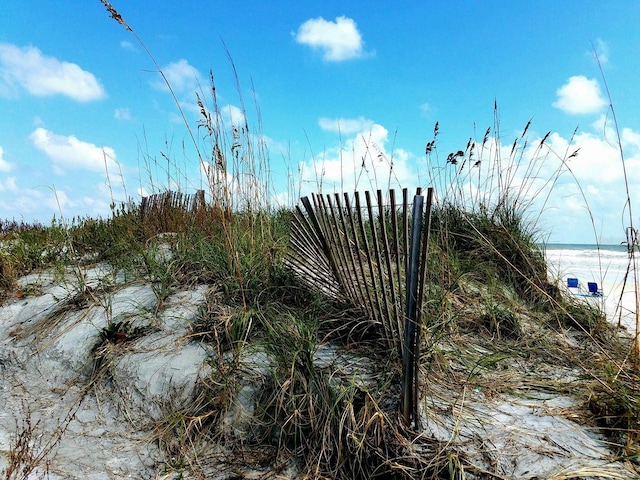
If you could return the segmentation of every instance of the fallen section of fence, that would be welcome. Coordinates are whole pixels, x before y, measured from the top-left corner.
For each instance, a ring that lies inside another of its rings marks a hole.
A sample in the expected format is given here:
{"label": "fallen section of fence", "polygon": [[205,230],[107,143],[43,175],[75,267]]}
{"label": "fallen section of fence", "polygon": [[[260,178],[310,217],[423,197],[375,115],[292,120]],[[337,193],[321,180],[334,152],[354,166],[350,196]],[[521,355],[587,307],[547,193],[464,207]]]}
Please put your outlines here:
{"label": "fallen section of fence", "polygon": [[386,195],[379,189],[373,199],[371,192],[365,191],[364,198],[359,192],[327,195],[316,194],[301,199],[302,207],[297,206],[291,230],[289,251],[285,261],[303,283],[330,297],[353,304],[380,332],[381,340],[402,359],[405,376],[404,411],[406,420],[415,413],[417,394],[416,366],[420,331],[420,317],[424,292],[430,221],[432,189],[427,190],[426,214],[421,188],[410,203],[408,189],[402,189],[402,199],[398,200],[393,189]]}

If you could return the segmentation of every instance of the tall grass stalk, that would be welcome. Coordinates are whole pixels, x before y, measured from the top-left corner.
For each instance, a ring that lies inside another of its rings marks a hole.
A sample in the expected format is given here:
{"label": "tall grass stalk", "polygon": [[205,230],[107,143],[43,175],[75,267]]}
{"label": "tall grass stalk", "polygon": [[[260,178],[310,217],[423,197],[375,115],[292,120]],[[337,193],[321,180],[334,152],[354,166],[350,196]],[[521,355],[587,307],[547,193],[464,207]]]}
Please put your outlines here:
{"label": "tall grass stalk", "polygon": [[522,133],[514,141],[510,148],[502,144],[497,104],[494,104],[494,126],[486,130],[481,142],[469,139],[464,150],[449,153],[443,166],[439,164],[437,147],[438,123],[434,129],[434,139],[427,144],[426,151],[430,180],[438,196],[434,216],[435,237],[445,255],[455,254],[481,272],[480,265],[494,265],[493,260],[498,253],[498,272],[513,285],[519,293],[535,301],[545,301],[545,296],[539,292],[548,292],[546,264],[538,245],[540,241],[537,225],[540,215],[532,212],[534,206],[542,212],[546,207],[550,193],[564,171],[562,161],[545,176],[544,169],[548,167],[550,151],[546,144],[549,134],[545,135],[536,145],[530,145],[526,135],[532,122],[527,123]]}
{"label": "tall grass stalk", "polygon": [[[271,233],[269,215],[271,208],[270,177],[268,153],[261,132],[261,118],[257,103],[258,125],[254,134],[250,126],[237,70],[228,49],[224,46],[231,65],[240,104],[239,112],[233,106],[223,107],[219,104],[213,72],[209,72],[209,100],[204,91],[194,92],[195,100],[200,113],[197,138],[170,83],[157,62],[142,40],[109,1],[100,0],[113,19],[131,33],[149,57],[169,91],[180,115],[198,159],[200,172],[207,186],[209,200],[218,214],[215,219],[220,222],[228,250],[229,259],[239,284],[243,284],[241,253],[237,247],[238,243],[246,243],[246,239],[238,240],[237,235],[250,236],[249,243],[253,251],[260,250]],[[166,161],[167,189],[180,178],[178,167],[173,168],[175,179],[171,174],[171,159],[169,151],[161,154]],[[241,213],[244,219],[239,222],[244,227],[244,221],[249,220],[253,227],[247,230],[234,225],[236,216]],[[146,170],[150,172],[149,158],[145,157]],[[247,308],[246,296],[241,292],[243,305]]]}
{"label": "tall grass stalk", "polygon": [[[635,305],[635,325],[634,348],[634,370],[638,371],[640,356],[640,290],[637,259],[635,254],[637,249],[640,250],[640,244],[638,236],[638,230],[634,227],[631,198],[624,151],[615,109],[613,103],[611,94],[600,59],[592,45],[593,56],[598,66],[609,103],[607,108],[611,114],[613,124],[616,137],[615,144],[618,150],[622,168],[624,180],[626,199],[623,214],[625,210],[628,215],[628,225],[625,232],[626,236],[626,244],[629,257],[627,272],[625,276],[619,303],[621,304],[629,271],[632,271],[634,289]],[[605,122],[604,133],[606,139],[606,124]]]}

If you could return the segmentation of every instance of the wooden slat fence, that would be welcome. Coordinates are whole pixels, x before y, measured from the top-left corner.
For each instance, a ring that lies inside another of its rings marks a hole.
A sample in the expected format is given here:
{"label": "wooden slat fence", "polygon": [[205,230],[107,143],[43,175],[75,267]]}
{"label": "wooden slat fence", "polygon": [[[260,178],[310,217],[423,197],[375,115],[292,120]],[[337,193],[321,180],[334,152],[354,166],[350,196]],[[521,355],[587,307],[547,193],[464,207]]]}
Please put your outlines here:
{"label": "wooden slat fence", "polygon": [[[302,208],[297,207],[290,238],[290,248],[285,261],[303,283],[333,298],[348,302],[360,309],[367,318],[381,330],[381,336],[387,347],[401,354],[405,321],[406,289],[411,219],[411,205],[407,189],[403,189],[401,201],[397,199],[395,191],[391,189],[386,196],[380,189],[373,194],[366,190],[363,197],[358,191],[353,194],[315,194],[301,199]],[[421,250],[421,266],[426,262],[426,244]],[[424,281],[423,272],[419,291],[422,297]],[[415,193],[421,196],[421,188]]]}
{"label": "wooden slat fence", "polygon": [[167,191],[145,197],[142,198],[140,214],[143,226],[159,231],[173,231],[177,226],[184,225],[185,220],[192,221],[202,220],[207,207],[205,197],[205,192],[201,189],[192,194],[185,193],[177,191]]}

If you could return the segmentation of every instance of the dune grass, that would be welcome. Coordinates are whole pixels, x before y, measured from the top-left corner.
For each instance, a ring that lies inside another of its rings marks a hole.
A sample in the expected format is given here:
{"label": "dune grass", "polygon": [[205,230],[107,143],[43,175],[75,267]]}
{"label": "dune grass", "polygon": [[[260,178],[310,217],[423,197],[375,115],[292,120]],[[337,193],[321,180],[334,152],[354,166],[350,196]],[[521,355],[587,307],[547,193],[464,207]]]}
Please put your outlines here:
{"label": "dune grass", "polygon": [[[152,436],[164,451],[173,472],[188,472],[196,478],[206,476],[201,459],[211,455],[231,473],[284,474],[291,469],[303,478],[467,478],[466,473],[502,478],[480,470],[454,438],[447,442],[405,426],[399,417],[401,370],[397,362],[367,331],[346,334],[339,324],[361,325],[362,312],[308,289],[282,262],[288,247],[292,211],[273,209],[266,148],[246,119],[242,125],[223,125],[212,75],[208,100],[202,91],[195,100],[202,114],[198,126],[207,142],[205,151],[182,113],[204,173],[207,202],[197,214],[170,206],[144,212],[142,206],[129,201],[115,206],[109,219],[79,218],[44,226],[3,221],[0,225],[0,301],[30,295],[17,286],[20,276],[45,269],[82,272],[84,266],[104,262],[131,278],[142,279],[154,285],[159,307],[170,293],[189,286],[208,285],[211,292],[192,327],[190,339],[209,348],[211,373],[188,405],[163,405],[164,418],[154,421]],[[566,157],[551,175],[541,179],[546,137],[532,147],[527,140],[528,125],[504,154],[500,138],[488,129],[481,141],[468,141],[466,148],[438,159],[437,126],[427,148],[430,181],[438,197],[433,215],[419,366],[424,420],[439,413],[428,408],[426,399],[444,386],[456,395],[468,388],[479,389],[487,398],[527,392],[531,388],[577,397],[583,403],[569,414],[577,421],[600,427],[607,435],[619,457],[639,467],[640,397],[637,374],[637,341],[619,335],[597,307],[567,297],[549,277],[537,224],[544,206],[532,212],[533,198],[546,198],[564,169]],[[241,388],[253,385],[246,375],[246,356],[258,352],[268,360],[257,370],[250,425],[241,434],[231,432],[226,421]],[[326,345],[368,362],[363,373],[341,357],[341,363],[322,360]],[[575,375],[577,380],[533,374],[521,366],[525,364]],[[24,451],[25,439],[19,435],[12,450],[27,464],[35,461]],[[129,31],[136,34],[109,2],[101,0],[112,17]],[[113,325],[103,332],[105,349],[124,325]],[[1,473],[6,479],[14,478],[17,465]],[[497,105],[494,130],[500,132]]]}
{"label": "dune grass", "polygon": [[[401,374],[398,363],[365,332],[359,337],[335,326],[340,323],[358,325],[358,310],[309,290],[284,266],[291,212],[262,209],[222,211],[211,203],[197,218],[181,212],[164,211],[142,214],[140,205],[127,204],[117,208],[109,219],[75,219],[67,225],[5,227],[2,232],[5,299],[30,294],[16,289],[19,276],[50,267],[62,273],[105,261],[132,278],[144,279],[154,285],[159,305],[171,292],[201,284],[212,286],[210,297],[193,326],[191,339],[210,347],[212,373],[190,405],[165,405],[165,418],[155,423],[155,434],[174,471],[199,472],[198,457],[216,444],[235,465],[263,472],[293,467],[310,478],[370,478],[377,475],[392,478],[462,478],[475,467],[456,442],[443,442],[406,428],[399,416]],[[490,396],[518,393],[533,387],[586,399],[579,420],[599,426],[619,448],[619,455],[633,462],[637,455],[640,406],[632,345],[615,331],[597,307],[565,297],[549,279],[544,256],[525,217],[504,201],[498,209],[466,207],[441,198],[435,210],[424,312],[420,367],[424,395],[430,395],[430,384],[455,388],[472,384]],[[253,426],[240,437],[225,430],[227,416],[243,383],[242,353],[254,349],[264,352],[269,362],[254,393]],[[329,343],[373,362],[365,378],[351,373],[340,376],[337,364],[326,365],[318,360],[319,350]],[[525,359],[560,370],[578,368],[582,382],[526,376],[518,368]],[[588,354],[577,352],[565,339],[577,341]],[[238,459],[239,448],[247,464]]]}

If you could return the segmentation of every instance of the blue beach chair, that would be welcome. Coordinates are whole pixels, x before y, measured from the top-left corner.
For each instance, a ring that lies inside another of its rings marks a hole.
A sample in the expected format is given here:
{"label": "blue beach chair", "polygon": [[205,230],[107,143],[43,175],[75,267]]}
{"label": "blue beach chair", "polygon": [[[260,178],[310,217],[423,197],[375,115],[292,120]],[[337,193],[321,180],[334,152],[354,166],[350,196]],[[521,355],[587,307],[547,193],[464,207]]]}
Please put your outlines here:
{"label": "blue beach chair", "polygon": [[588,282],[587,286],[588,286],[588,293],[594,296],[602,296],[602,292],[599,288],[597,283],[595,282]]}
{"label": "blue beach chair", "polygon": [[579,281],[577,278],[567,278],[567,287],[570,288],[574,288],[578,289],[580,288]]}
{"label": "blue beach chair", "polygon": [[568,291],[574,295],[575,296],[580,296],[585,295],[582,290],[581,285],[578,279],[578,278],[569,277],[568,279],[567,277],[567,285]]}

